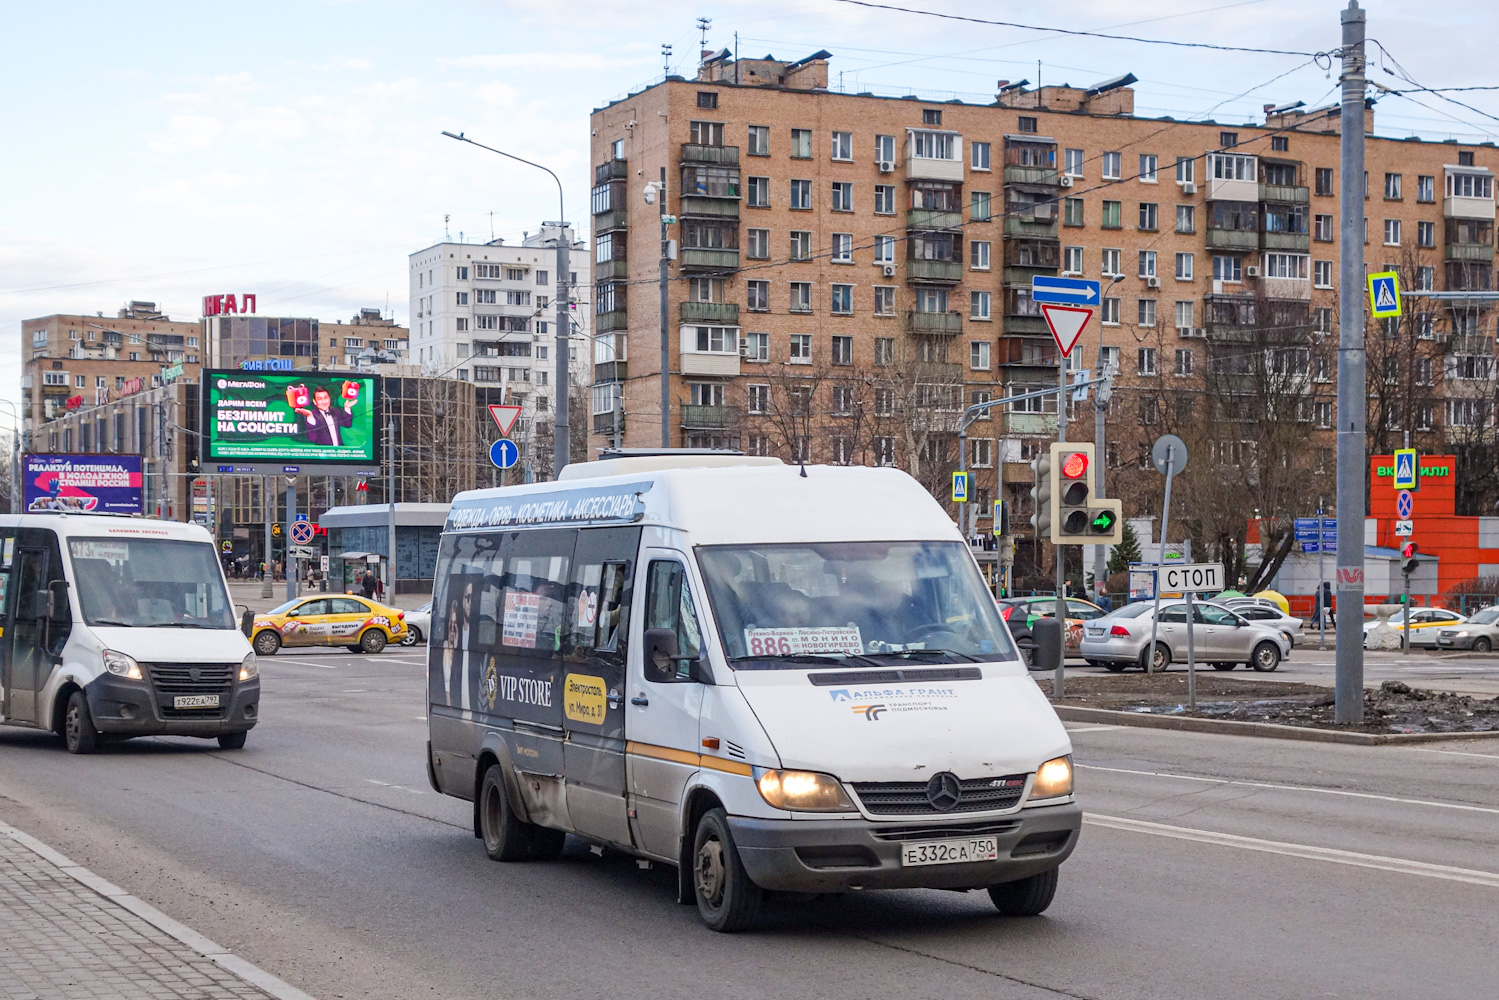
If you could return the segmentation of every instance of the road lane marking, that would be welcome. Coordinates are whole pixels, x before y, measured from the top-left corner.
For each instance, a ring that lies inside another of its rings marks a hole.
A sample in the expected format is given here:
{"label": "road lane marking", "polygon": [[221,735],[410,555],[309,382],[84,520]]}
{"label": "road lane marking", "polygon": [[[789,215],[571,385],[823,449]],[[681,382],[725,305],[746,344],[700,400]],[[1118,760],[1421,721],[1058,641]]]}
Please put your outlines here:
{"label": "road lane marking", "polygon": [[1310,786],[1288,785],[1206,777],[1165,772],[1157,772],[1081,764],[1076,764],[1076,768],[1083,769],[1218,784],[1274,790],[1296,791],[1375,800],[1396,803],[1499,815],[1499,808],[1426,800],[1422,800]]}
{"label": "road lane marking", "polygon": [[1499,754],[1485,754],[1481,753],[1456,751],[1427,748],[1408,747],[1404,748],[1417,752],[1436,753],[1440,754],[1493,759],[1499,759]]}
{"label": "road lane marking", "polygon": [[1065,727],[1069,733],[1086,733],[1108,731],[1126,728],[1118,725],[1097,725],[1099,726],[1079,727],[1067,726]]}
{"label": "road lane marking", "polygon": [[1314,846],[1281,842],[1092,813],[1086,813],[1083,819],[1084,824],[1131,832],[1294,857],[1499,888],[1499,873],[1462,868]]}
{"label": "road lane marking", "polygon": [[365,781],[378,786],[418,794],[425,794],[426,790],[412,788],[398,784],[372,779],[365,778]]}

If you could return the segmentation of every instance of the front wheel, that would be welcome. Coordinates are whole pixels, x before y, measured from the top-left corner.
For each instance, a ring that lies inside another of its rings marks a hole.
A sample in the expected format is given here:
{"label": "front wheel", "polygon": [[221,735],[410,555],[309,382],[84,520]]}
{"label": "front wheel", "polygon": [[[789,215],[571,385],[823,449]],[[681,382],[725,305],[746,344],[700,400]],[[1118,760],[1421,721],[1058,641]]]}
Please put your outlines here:
{"label": "front wheel", "polygon": [[1001,913],[1011,916],[1036,916],[1045,911],[1053,901],[1059,878],[1059,869],[1053,869],[1016,881],[990,886],[988,892],[993,903]]}
{"label": "front wheel", "polygon": [[1214,662],[1212,665],[1215,670],[1222,671],[1231,671],[1235,668],[1236,664],[1232,662]]}
{"label": "front wheel", "polygon": [[377,654],[383,651],[387,644],[387,638],[384,632],[376,628],[368,628],[361,634],[358,648],[363,652],[369,654]]}
{"label": "front wheel", "polygon": [[226,750],[234,750],[243,749],[246,744],[247,736],[247,732],[239,732],[221,734],[217,737],[217,741],[220,748]]}
{"label": "front wheel", "polygon": [[711,929],[719,932],[732,933],[745,929],[752,923],[763,897],[763,891],[748,876],[740,859],[729,829],[725,812],[722,808],[714,808],[705,813],[699,821],[694,836],[692,871],[695,898],[701,920]]}
{"label": "front wheel", "polygon": [[1275,644],[1270,642],[1262,642],[1255,647],[1250,663],[1254,670],[1262,672],[1268,672],[1276,670],[1281,659],[1281,652]]}
{"label": "front wheel", "polygon": [[85,694],[76,689],[69,698],[65,712],[63,733],[67,750],[73,754],[92,754],[98,749],[99,735],[93,723]]}
{"label": "front wheel", "polygon": [[1107,661],[1102,664],[1106,670],[1112,673],[1118,673],[1123,671],[1127,667],[1125,663],[1113,661]]}
{"label": "front wheel", "polygon": [[422,638],[420,631],[416,626],[408,626],[406,636],[398,643],[402,646],[413,646],[419,643]]}
{"label": "front wheel", "polygon": [[1491,651],[1492,647],[1492,643],[1490,639],[1486,637],[1479,637],[1475,639],[1473,646],[1473,651],[1486,653]]}
{"label": "front wheel", "polygon": [[273,630],[267,629],[256,634],[253,644],[256,653],[260,656],[271,656],[278,652],[282,645],[281,639],[278,633]]}

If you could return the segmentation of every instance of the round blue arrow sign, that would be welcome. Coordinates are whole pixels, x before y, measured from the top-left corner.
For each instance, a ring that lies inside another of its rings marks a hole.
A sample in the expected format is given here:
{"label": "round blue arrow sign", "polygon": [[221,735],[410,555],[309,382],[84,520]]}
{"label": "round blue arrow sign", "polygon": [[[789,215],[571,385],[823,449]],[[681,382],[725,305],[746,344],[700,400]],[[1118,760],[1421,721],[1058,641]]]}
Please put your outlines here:
{"label": "round blue arrow sign", "polygon": [[498,468],[505,469],[511,468],[517,463],[519,454],[517,445],[507,438],[502,438],[491,445],[489,456],[492,464]]}

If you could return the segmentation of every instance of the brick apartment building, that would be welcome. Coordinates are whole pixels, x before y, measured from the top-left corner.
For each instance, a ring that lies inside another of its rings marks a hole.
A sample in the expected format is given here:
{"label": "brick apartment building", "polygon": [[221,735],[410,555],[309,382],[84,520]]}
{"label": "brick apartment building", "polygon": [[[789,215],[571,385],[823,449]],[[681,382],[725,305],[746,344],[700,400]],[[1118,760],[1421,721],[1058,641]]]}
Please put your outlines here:
{"label": "brick apartment building", "polygon": [[[991,105],[828,92],[828,52],[796,62],[733,60],[724,52],[705,61],[695,81],[673,77],[593,112],[596,351],[592,445],[603,446],[618,427],[624,446],[657,445],[660,431],[657,280],[663,205],[645,202],[646,183],[666,181],[669,238],[677,242],[668,289],[671,444],[729,446],[815,461],[889,462],[907,468],[936,490],[956,466],[955,427],[962,405],[1057,382],[1057,350],[1028,290],[1035,274],[1097,278],[1106,293],[1071,362],[1092,369],[1100,352],[1120,373],[1107,413],[1109,467],[1135,468],[1141,447],[1164,430],[1212,428],[1216,462],[1243,462],[1261,432],[1247,382],[1282,372],[1311,473],[1331,480],[1335,386],[1339,108],[1267,107],[1264,122],[1238,125],[1135,117],[1130,74],[1090,88],[1003,86]],[[1400,324],[1370,327],[1371,436],[1410,433],[1430,451],[1445,437],[1491,426],[1493,369],[1493,146],[1371,137],[1366,150],[1368,270],[1399,269],[1410,297]],[[1056,403],[1051,399],[997,411],[968,431],[978,507],[986,517],[999,469],[1018,525],[1028,516],[1029,456],[1056,431]],[[1073,404],[1069,438],[1093,439],[1093,403]]]}

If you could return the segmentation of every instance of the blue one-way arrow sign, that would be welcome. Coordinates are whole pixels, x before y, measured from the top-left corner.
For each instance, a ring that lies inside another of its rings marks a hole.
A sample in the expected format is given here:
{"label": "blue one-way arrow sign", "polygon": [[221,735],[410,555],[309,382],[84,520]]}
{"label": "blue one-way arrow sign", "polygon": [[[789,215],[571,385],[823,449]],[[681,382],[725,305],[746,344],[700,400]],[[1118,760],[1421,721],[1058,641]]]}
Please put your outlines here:
{"label": "blue one-way arrow sign", "polygon": [[1100,283],[1092,280],[1045,276],[1034,276],[1032,280],[1032,300],[1037,303],[1076,305],[1092,305],[1100,302]]}

